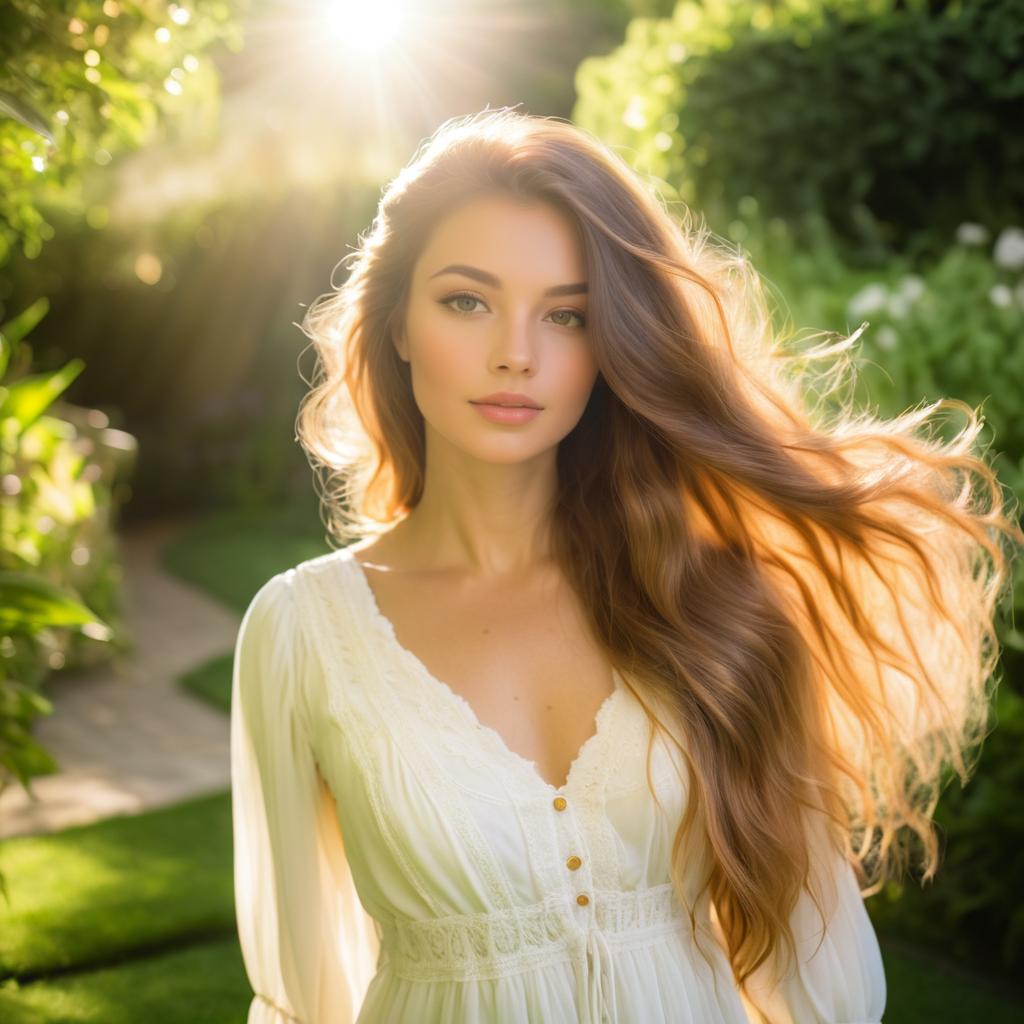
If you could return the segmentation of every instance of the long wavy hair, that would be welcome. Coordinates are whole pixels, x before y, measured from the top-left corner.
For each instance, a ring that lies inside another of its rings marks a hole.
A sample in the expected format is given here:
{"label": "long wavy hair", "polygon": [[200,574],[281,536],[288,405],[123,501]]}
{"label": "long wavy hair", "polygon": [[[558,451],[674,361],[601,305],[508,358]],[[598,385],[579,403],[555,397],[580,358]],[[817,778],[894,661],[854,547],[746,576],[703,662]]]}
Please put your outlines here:
{"label": "long wavy hair", "polygon": [[[782,947],[796,953],[788,917],[805,885],[822,910],[811,878],[824,841],[853,864],[864,896],[906,870],[914,835],[930,879],[939,861],[933,813],[951,765],[966,783],[984,737],[999,652],[993,620],[1023,534],[978,441],[983,420],[965,403],[946,398],[889,419],[853,408],[842,387],[852,379],[850,353],[866,325],[813,346],[789,347],[772,327],[762,282],[750,264],[684,211],[680,216],[612,150],[570,122],[499,108],[444,122],[384,190],[373,223],[346,258],[348,279],[311,303],[301,326],[316,348],[317,366],[296,418],[297,436],[312,464],[328,532],[341,545],[388,530],[420,501],[425,473],[424,422],[392,339],[404,318],[413,265],[437,222],[469,196],[497,190],[554,204],[578,224],[589,285],[588,333],[600,373],[581,420],[559,446],[553,550],[614,664],[643,684],[635,692],[653,724],[676,743],[688,774],[688,801],[672,849],[673,875],[682,899],[682,864],[703,849],[703,884],[739,990]],[[950,440],[933,430],[935,414],[957,408],[967,421]]]}

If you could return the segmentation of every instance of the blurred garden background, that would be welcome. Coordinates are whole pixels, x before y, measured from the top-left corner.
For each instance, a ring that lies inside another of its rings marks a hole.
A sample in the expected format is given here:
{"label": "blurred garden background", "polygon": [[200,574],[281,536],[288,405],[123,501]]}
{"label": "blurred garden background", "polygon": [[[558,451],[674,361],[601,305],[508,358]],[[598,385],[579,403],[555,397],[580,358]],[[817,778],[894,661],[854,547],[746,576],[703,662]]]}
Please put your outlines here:
{"label": "blurred garden background", "polygon": [[[382,186],[445,119],[498,105],[569,118],[610,144],[674,204],[693,207],[719,235],[747,252],[769,286],[780,332],[852,331],[868,320],[858,348],[858,402],[891,415],[946,395],[983,408],[993,463],[1010,491],[1024,498],[1024,0],[372,0],[5,0],[0,6],[0,766],[0,1012],[3,1022],[242,1024],[251,998],[235,934],[227,735],[232,647],[242,610],[269,575],[328,550],[308,464],[294,437],[294,415],[314,366],[298,322],[372,219]],[[944,858],[935,882],[894,884],[866,901],[882,943],[889,988],[886,1024],[1024,1020],[1024,573],[1019,565],[1012,598],[1000,612],[1001,678],[975,775],[965,787],[952,775],[938,807]]]}

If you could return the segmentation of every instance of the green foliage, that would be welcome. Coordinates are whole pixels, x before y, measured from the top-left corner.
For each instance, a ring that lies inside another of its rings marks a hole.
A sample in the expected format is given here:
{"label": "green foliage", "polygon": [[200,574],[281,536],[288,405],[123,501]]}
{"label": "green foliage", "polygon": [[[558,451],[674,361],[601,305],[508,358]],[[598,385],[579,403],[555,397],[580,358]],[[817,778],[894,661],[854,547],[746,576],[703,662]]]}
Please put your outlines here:
{"label": "green foliage", "polygon": [[918,235],[926,246],[929,232],[945,238],[969,209],[973,218],[994,227],[1024,207],[1024,179],[1014,172],[1024,162],[1024,139],[1016,128],[1024,111],[1024,0],[959,4],[842,3],[835,0],[767,4],[744,0],[708,0],[703,4],[680,2],[670,20],[634,20],[623,45],[613,55],[585,60],[578,72],[579,103],[573,117],[607,141],[627,149],[635,165],[675,186],[681,199],[702,209],[733,208],[743,195],[756,196],[767,214],[790,217],[819,208],[846,238],[905,250]]}
{"label": "green foliage", "polygon": [[847,308],[852,323],[868,317],[872,325],[863,345],[862,394],[865,401],[877,395],[889,412],[948,394],[983,409],[989,439],[1000,454],[998,462],[1003,479],[1024,499],[1024,395],[1021,388],[1024,372],[1024,231],[1011,227],[1001,232],[993,247],[979,243],[953,245],[936,261],[917,274],[897,265],[852,295]]}
{"label": "green foliage", "polygon": [[[219,40],[237,49],[241,42],[234,16],[249,0],[193,0],[186,5],[148,3],[143,0],[119,0],[115,5],[101,0],[8,0],[0,6],[0,266],[16,243],[32,259],[54,232],[41,211],[47,197],[87,208],[84,197],[78,195],[87,168],[108,165],[120,151],[140,147],[188,104],[193,118],[216,101],[216,72],[203,52]],[[98,208],[88,214],[96,219],[106,216]]]}
{"label": "green foliage", "polygon": [[[45,313],[45,303],[39,303],[0,329],[0,411],[0,500],[4,512],[0,520],[0,679],[0,790],[6,784],[9,773],[18,776],[24,785],[30,775],[53,769],[53,762],[32,736],[29,727],[34,717],[53,709],[37,691],[43,668],[37,645],[38,634],[53,626],[83,628],[94,616],[69,593],[44,578],[36,579],[13,568],[39,554],[39,531],[34,536],[23,528],[25,502],[23,496],[33,481],[32,467],[25,466],[21,457],[26,441],[46,432],[49,422],[40,419],[46,409],[82,368],[73,362],[54,374],[23,377],[9,381],[23,337]],[[47,494],[36,477],[37,493]]]}
{"label": "green foliage", "polygon": [[[938,874],[930,884],[922,886],[917,878],[890,883],[886,890],[870,898],[869,905],[876,924],[888,934],[940,948],[961,963],[1015,980],[1024,959],[1024,907],[1019,896],[1024,889],[1024,817],[1019,798],[1024,779],[1024,759],[1020,754],[1024,740],[1024,700],[1005,680],[999,688],[990,716],[990,733],[986,739],[974,776],[968,786],[950,785],[941,798],[935,814],[942,852]],[[1021,658],[1014,659],[1019,670]]]}
{"label": "green foliage", "polygon": [[[824,23],[825,9],[880,13],[891,9],[893,0],[807,0],[803,3],[750,0],[681,0],[669,18],[636,18],[628,25],[624,43],[608,56],[593,56],[579,64],[576,77],[579,98],[572,119],[611,146],[628,151],[631,163],[646,173],[677,184],[680,197],[691,203],[697,199],[681,154],[685,141],[680,136],[680,119],[701,60],[729,50],[737,37],[799,26],[806,34]],[[721,132],[721,123],[711,128]]]}
{"label": "green foliage", "polygon": [[76,358],[53,372],[30,373],[31,351],[24,338],[47,312],[46,300],[40,300],[0,328],[0,626],[0,791],[15,778],[27,787],[32,777],[54,771],[58,766],[32,735],[32,723],[39,715],[52,713],[52,705],[40,692],[49,671],[78,661],[79,642],[95,651],[97,641],[121,640],[104,618],[109,609],[112,537],[107,517],[110,490],[100,447],[69,420],[52,412],[62,393],[83,369],[84,363]]}

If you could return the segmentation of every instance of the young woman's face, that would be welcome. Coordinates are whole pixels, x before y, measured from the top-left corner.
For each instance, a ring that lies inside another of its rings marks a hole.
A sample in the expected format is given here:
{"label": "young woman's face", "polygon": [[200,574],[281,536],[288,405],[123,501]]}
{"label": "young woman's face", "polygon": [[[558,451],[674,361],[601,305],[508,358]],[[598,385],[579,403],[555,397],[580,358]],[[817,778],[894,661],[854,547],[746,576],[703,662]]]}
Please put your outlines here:
{"label": "young woman's face", "polygon": [[[486,461],[518,462],[554,447],[572,430],[582,415],[599,372],[588,340],[586,280],[582,250],[571,220],[555,207],[544,202],[493,194],[468,200],[437,225],[414,268],[403,336],[395,340],[400,356],[409,362],[415,400],[428,426],[460,450]],[[480,402],[496,392],[518,393],[541,409],[535,412],[496,409]]]}

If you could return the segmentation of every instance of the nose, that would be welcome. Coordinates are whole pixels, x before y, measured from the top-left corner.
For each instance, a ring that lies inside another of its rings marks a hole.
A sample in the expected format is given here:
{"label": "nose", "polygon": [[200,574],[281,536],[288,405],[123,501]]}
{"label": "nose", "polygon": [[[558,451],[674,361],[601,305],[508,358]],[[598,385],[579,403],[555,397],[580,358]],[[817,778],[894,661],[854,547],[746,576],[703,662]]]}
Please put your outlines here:
{"label": "nose", "polygon": [[528,314],[518,317],[512,316],[498,328],[492,352],[492,361],[494,365],[516,371],[530,370],[534,367],[536,357],[531,323]]}

